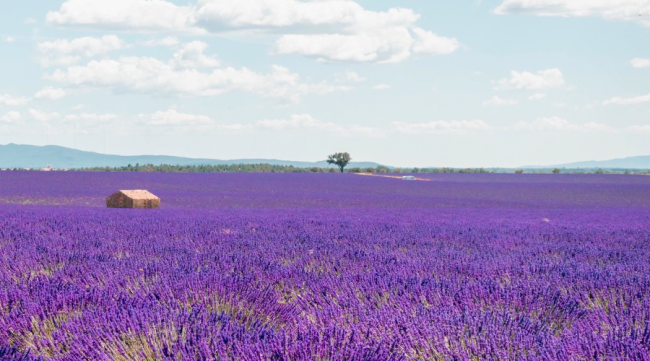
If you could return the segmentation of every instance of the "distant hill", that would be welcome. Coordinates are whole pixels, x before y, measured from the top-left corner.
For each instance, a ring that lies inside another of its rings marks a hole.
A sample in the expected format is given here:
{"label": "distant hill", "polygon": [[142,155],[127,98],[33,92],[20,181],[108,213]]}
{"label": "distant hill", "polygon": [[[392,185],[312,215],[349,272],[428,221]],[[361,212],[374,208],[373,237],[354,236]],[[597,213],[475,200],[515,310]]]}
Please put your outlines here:
{"label": "distant hill", "polygon": [[[326,161],[310,162],[289,161],[270,159],[239,159],[231,160],[201,159],[155,155],[128,156],[110,155],[84,151],[58,146],[40,146],[9,144],[0,146],[0,168],[43,168],[50,164],[54,168],[60,169],[98,167],[116,167],[139,164],[150,164],[159,165],[163,164],[176,165],[221,165],[244,164],[267,164],[300,167],[300,168],[319,167],[327,168],[331,166]],[[349,167],[359,167],[363,168],[380,166],[376,162],[351,162]]]}
{"label": "distant hill", "polygon": [[599,168],[604,169],[650,169],[650,156],[634,156],[636,157],[631,157],[600,161],[587,161],[570,163],[550,166],[529,166],[523,168],[566,168],[570,169],[583,168],[595,169]]}

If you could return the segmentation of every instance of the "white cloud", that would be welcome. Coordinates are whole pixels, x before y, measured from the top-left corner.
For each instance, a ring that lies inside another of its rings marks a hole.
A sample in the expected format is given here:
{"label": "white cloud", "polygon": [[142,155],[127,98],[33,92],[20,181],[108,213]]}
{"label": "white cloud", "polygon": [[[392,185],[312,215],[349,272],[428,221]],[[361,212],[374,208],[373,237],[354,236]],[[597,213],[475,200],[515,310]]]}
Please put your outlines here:
{"label": "white cloud", "polygon": [[33,109],[30,109],[28,113],[29,113],[30,117],[35,120],[41,122],[49,122],[50,120],[57,119],[61,118],[61,115],[59,113],[55,112],[48,113]]}
{"label": "white cloud", "polygon": [[464,120],[459,121],[457,120],[449,121],[441,120],[439,121],[433,121],[426,123],[414,123],[394,122],[392,124],[396,131],[408,134],[433,133],[464,133],[472,131],[484,131],[492,129],[488,124],[481,120],[468,121]]}
{"label": "white cloud", "polygon": [[6,94],[0,94],[0,104],[8,106],[21,106],[27,104],[30,100],[30,99],[22,97],[14,97],[10,95]]}
{"label": "white cloud", "polygon": [[37,99],[44,99],[57,100],[62,98],[65,97],[66,93],[64,89],[51,87],[46,87],[36,93],[34,97]]}
{"label": "white cloud", "polygon": [[583,124],[575,124],[571,123],[565,119],[555,116],[551,117],[547,117],[539,118],[532,122],[520,122],[515,125],[515,129],[522,130],[545,131],[572,131],[591,132],[612,131],[613,129],[606,125],[594,122],[590,122]]}
{"label": "white cloud", "polygon": [[420,15],[410,9],[392,8],[386,11],[369,11],[353,0],[301,1],[295,0],[198,0],[197,5],[177,6],[164,0],[115,0],[108,2],[101,0],[68,0],[62,4],[59,10],[47,14],[47,21],[51,24],[146,32],[166,32],[204,34],[209,33],[236,32],[278,34],[274,52],[281,54],[298,54],[326,61],[373,62],[394,63],[410,58],[411,53],[434,54],[450,54],[460,46],[456,39],[439,36],[429,31],[415,27]]}
{"label": "white cloud", "polygon": [[8,36],[4,38],[4,41],[7,43],[11,43],[15,42],[15,38],[11,37],[12,36]]}
{"label": "white cloud", "polygon": [[519,123],[520,128],[524,129],[541,130],[559,130],[574,129],[575,125],[570,124],[567,120],[557,117],[546,117],[544,118],[540,118],[531,123]]}
{"label": "white cloud", "polygon": [[373,90],[387,90],[391,88],[390,85],[382,83],[383,84],[379,84],[373,87]]}
{"label": "white cloud", "polygon": [[13,123],[17,122],[22,119],[22,115],[18,112],[14,111],[11,111],[4,115],[5,116],[0,116],[0,123]]}
{"label": "white cloud", "polygon": [[545,98],[546,96],[546,94],[542,93],[536,93],[528,97],[528,100],[533,101],[537,101]]}
{"label": "white cloud", "polygon": [[38,22],[36,19],[30,18],[28,18],[24,20],[24,23],[29,25],[30,24],[34,24]]}
{"label": "white cloud", "polygon": [[223,130],[238,131],[252,129],[252,125],[246,125],[237,123],[233,124],[221,124],[216,122],[210,117],[203,115],[181,113],[174,109],[169,109],[165,111],[158,111],[152,114],[141,114],[137,117],[144,125],[148,130],[151,127],[173,127],[176,131],[187,130],[201,131],[218,130]]}
{"label": "white cloud", "polygon": [[256,130],[260,131],[305,132],[331,133],[340,136],[362,136],[373,137],[382,136],[388,134],[385,130],[378,128],[355,125],[343,125],[319,120],[308,114],[293,114],[287,119],[264,119],[251,124],[233,123],[227,124],[218,122],[209,116],[183,113],[173,109],[163,111],[159,111],[152,114],[141,114],[136,117],[144,125],[148,127],[152,126],[161,127],[173,127],[178,130],[201,130],[252,131]]}
{"label": "white cloud", "polygon": [[46,18],[47,23],[55,25],[64,26],[149,32],[168,32],[197,34],[204,32],[194,26],[194,6],[177,6],[169,2],[161,0],[68,0],[62,4],[58,11],[48,12]]}
{"label": "white cloud", "polygon": [[650,3],[646,0],[504,0],[493,12],[497,14],[528,14],[542,16],[577,17],[600,17],[609,20],[631,21],[650,26]]}
{"label": "white cloud", "polygon": [[365,62],[394,63],[400,62],[408,58],[411,54],[410,49],[413,43],[413,39],[406,28],[393,28],[391,29],[357,35],[327,34],[306,35],[300,34],[284,35],[277,40],[275,51],[279,54],[298,54],[316,58],[321,61]]}
{"label": "white cloud", "polygon": [[158,46],[173,47],[179,45],[180,43],[179,39],[175,37],[170,36],[160,39],[155,39],[149,40],[145,42],[144,43],[145,46],[151,46],[149,47]]}
{"label": "white cloud", "polygon": [[580,111],[589,111],[594,109],[595,108],[595,104],[591,103],[583,106],[574,106],[574,109]]}
{"label": "white cloud", "polygon": [[71,40],[64,39],[60,39],[50,42],[45,42],[37,44],[37,50],[42,54],[41,61],[43,66],[64,65],[71,65],[82,59],[82,57],[92,57],[98,55],[102,55],[125,47],[125,43],[121,39],[114,35],[108,35],[100,38],[88,37],[84,37]]}
{"label": "white cloud", "polygon": [[259,121],[255,124],[255,128],[276,130],[305,129],[309,129],[319,131],[333,133],[345,136],[359,135],[368,136],[379,136],[384,134],[383,130],[376,128],[359,126],[355,125],[351,126],[345,126],[330,122],[324,122],[316,119],[308,114],[299,114],[297,115],[293,115],[288,119],[266,119]]}
{"label": "white cloud", "polygon": [[139,115],[139,119],[145,120],[147,125],[162,126],[174,126],[201,125],[213,123],[213,121],[210,117],[202,115],[197,115],[180,113],[172,108],[166,111],[159,111],[153,114],[143,114]]}
{"label": "white cloud", "polygon": [[496,82],[496,89],[503,90],[540,90],[558,88],[564,85],[565,83],[562,72],[556,68],[543,70],[536,73],[512,71],[511,73],[511,77],[502,79]]}
{"label": "white cloud", "polygon": [[205,55],[204,52],[208,47],[207,43],[199,41],[193,41],[184,45],[179,51],[174,54],[174,58],[179,66],[187,68],[216,67],[220,65],[219,60],[215,57]]}
{"label": "white cloud", "polygon": [[117,119],[117,115],[113,114],[103,114],[85,113],[80,114],[73,114],[65,116],[65,120],[72,121],[84,121],[90,123],[106,123],[112,120]]}
{"label": "white cloud", "polygon": [[265,119],[257,122],[257,126],[261,128],[267,128],[277,130],[305,128],[313,128],[333,130],[339,131],[343,129],[342,127],[330,122],[322,122],[314,118],[308,114],[303,114],[299,115],[292,115],[289,120],[283,119]]}
{"label": "white cloud", "polygon": [[[352,136],[379,137],[388,134],[387,130],[379,128],[354,125],[344,125],[319,120],[308,114],[295,114],[286,119],[264,119],[251,124],[233,123],[221,123],[206,115],[183,113],[173,109],[169,109],[149,114],[140,114],[136,116],[127,116],[127,118],[135,120],[135,124],[141,125],[147,129],[160,128],[172,128],[176,131],[185,131],[189,130],[210,131],[218,130],[235,132],[244,131],[279,131],[286,132],[295,131],[300,133],[307,132],[328,133],[345,137]],[[82,121],[89,123],[107,123],[119,117],[113,114],[85,114],[61,116],[57,113],[47,113],[36,111],[32,109],[29,114],[35,119],[41,121],[62,118],[69,122]]]}
{"label": "white cloud", "polygon": [[442,37],[437,35],[432,32],[419,28],[414,28],[413,31],[416,36],[416,40],[413,46],[413,51],[416,53],[431,54],[440,55],[453,53],[455,51],[459,48],[460,44],[457,39]]}
{"label": "white cloud", "polygon": [[628,126],[626,129],[630,131],[637,132],[650,132],[650,125],[635,125],[633,126]]}
{"label": "white cloud", "polygon": [[226,29],[257,29],[284,34],[276,42],[275,51],[280,54],[299,54],[325,61],[375,62],[386,63],[396,63],[409,58],[412,52],[428,54],[450,54],[459,47],[456,39],[441,37],[431,32],[416,27],[415,23],[421,16],[410,9],[392,8],[384,12],[369,11],[354,1],[346,0],[312,1],[280,0],[200,0],[197,12],[198,24],[212,31]]}
{"label": "white cloud", "polygon": [[482,103],[483,106],[505,106],[518,104],[518,101],[514,99],[503,99],[497,96],[493,96],[491,99],[487,100]]}
{"label": "white cloud", "polygon": [[275,51],[279,54],[298,54],[316,58],[321,61],[396,63],[403,61],[409,58],[413,52],[417,53],[442,55],[454,52],[460,46],[456,39],[442,37],[421,29],[414,29],[419,39],[415,40],[407,27],[392,27],[385,29],[377,29],[356,34],[296,34],[284,35],[277,40]]}
{"label": "white cloud", "polygon": [[607,125],[593,122],[589,122],[582,125],[581,124],[579,130],[590,132],[609,132],[614,131],[614,129]]}
{"label": "white cloud", "polygon": [[366,79],[362,77],[358,74],[355,72],[351,71],[347,71],[345,75],[345,79],[349,81],[356,82],[364,82]]}
{"label": "white cloud", "polygon": [[612,98],[603,102],[603,105],[632,105],[650,102],[650,94],[649,94],[647,95],[646,95],[634,97],[629,98],[617,97]]}
{"label": "white cloud", "polygon": [[640,58],[635,58],[630,61],[631,65],[635,68],[646,68],[650,67],[650,59]]}
{"label": "white cloud", "polygon": [[265,28],[289,28],[296,29],[314,27],[330,32],[348,32],[363,29],[392,26],[405,26],[414,23],[420,16],[409,9],[392,8],[385,12],[368,11],[354,1],[346,0],[313,1],[279,0],[199,0],[196,15],[199,24],[211,30],[218,31],[224,28],[236,29]]}
{"label": "white cloud", "polygon": [[94,60],[83,66],[73,66],[64,71],[58,70],[46,78],[73,86],[80,86],[111,89],[117,91],[145,92],[183,96],[213,96],[236,90],[248,92],[267,97],[287,99],[296,102],[305,94],[324,94],[336,91],[348,91],[348,87],[331,85],[326,82],[314,83],[302,83],[299,74],[292,73],[286,68],[274,65],[270,74],[260,74],[245,68],[236,69],[231,67],[215,69],[210,72],[204,72],[194,69],[178,69],[172,64],[154,58],[140,57],[121,57],[116,60]]}

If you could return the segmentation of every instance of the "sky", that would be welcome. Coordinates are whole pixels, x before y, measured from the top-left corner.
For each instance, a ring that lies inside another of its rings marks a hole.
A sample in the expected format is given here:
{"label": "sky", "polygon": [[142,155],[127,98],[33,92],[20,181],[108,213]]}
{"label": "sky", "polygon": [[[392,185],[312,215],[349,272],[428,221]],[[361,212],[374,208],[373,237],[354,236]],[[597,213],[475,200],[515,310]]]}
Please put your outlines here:
{"label": "sky", "polygon": [[0,7],[0,144],[58,145],[83,150],[122,155],[158,154],[219,159],[261,158],[316,162],[335,152],[349,152],[354,160],[406,167],[513,167],[650,155],[650,0],[403,0],[398,2],[381,0],[32,0],[1,2]]}

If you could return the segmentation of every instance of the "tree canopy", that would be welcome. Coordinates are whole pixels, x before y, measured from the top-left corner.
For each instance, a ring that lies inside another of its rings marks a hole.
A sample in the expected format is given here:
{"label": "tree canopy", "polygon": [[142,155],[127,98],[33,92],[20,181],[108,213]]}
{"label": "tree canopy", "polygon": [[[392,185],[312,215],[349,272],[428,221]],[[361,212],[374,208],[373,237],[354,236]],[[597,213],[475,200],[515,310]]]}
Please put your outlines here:
{"label": "tree canopy", "polygon": [[344,169],[348,164],[351,160],[351,157],[349,153],[345,152],[340,152],[342,153],[336,153],[328,156],[327,164],[334,164],[339,167],[340,171],[344,173]]}

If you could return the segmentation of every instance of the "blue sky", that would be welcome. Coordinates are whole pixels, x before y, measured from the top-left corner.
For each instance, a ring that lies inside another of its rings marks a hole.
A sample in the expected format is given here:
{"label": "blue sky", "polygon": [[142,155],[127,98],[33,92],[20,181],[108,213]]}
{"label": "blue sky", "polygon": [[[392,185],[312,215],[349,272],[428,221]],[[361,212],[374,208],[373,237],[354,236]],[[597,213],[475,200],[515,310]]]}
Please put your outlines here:
{"label": "blue sky", "polygon": [[355,160],[370,160],[392,165],[478,167],[536,165],[650,154],[650,2],[646,0],[571,0],[430,1],[272,0],[77,0],[57,1],[33,0],[29,2],[4,2],[0,9],[0,143],[51,144],[114,154],[161,154],[221,159],[262,158],[316,161],[335,151],[349,151]]}

